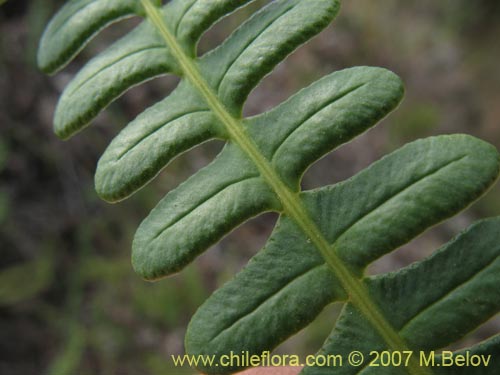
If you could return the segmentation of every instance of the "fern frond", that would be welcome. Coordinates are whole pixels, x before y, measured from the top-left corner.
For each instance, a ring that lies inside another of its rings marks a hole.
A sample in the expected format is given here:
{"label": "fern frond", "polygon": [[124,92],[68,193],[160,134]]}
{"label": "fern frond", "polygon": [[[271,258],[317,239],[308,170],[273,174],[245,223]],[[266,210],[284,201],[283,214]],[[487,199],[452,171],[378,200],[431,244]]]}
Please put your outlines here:
{"label": "fern frond", "polygon": [[[267,244],[236,277],[211,296],[192,318],[186,337],[186,349],[191,354],[223,355],[244,350],[255,355],[272,348],[311,322],[326,305],[334,301],[346,302],[343,312],[319,354],[380,351],[435,350],[453,342],[500,310],[498,293],[492,286],[500,281],[498,266],[500,222],[496,218],[479,223],[429,258],[394,273],[371,277],[363,273],[371,262],[392,251],[435,224],[459,212],[485,192],[499,175],[499,155],[491,145],[467,135],[438,136],[410,143],[346,181],[311,191],[301,191],[300,184],[304,171],[319,158],[373,126],[397,106],[405,91],[398,76],[382,68],[358,67],[333,73],[305,88],[274,109],[252,118],[242,118],[242,107],[251,90],[290,52],[325,28],[340,10],[338,0],[275,0],[257,12],[228,37],[224,43],[203,56],[197,57],[196,42],[214,22],[250,1],[218,0],[174,0],[160,7],[150,0],[73,0],[54,17],[42,39],[39,56],[40,68],[51,73],[64,66],[103,26],[133,14],[146,18],[138,27],[88,63],[62,93],[55,115],[55,132],[64,139],[85,127],[98,113],[130,87],[162,74],[177,74],[182,81],[168,97],[143,112],[115,137],[99,162],[96,174],[96,190],[102,198],[112,202],[124,199],[148,183],[176,156],[207,140],[217,138],[228,143],[215,160],[165,196],[138,229],[133,244],[132,265],[143,278],[154,280],[177,272],[243,222],[266,211],[277,211],[281,216]],[[453,370],[424,366],[413,357],[405,367],[388,369],[392,373],[431,374]],[[374,368],[344,366],[340,368],[305,368],[307,374],[340,374],[377,373]],[[470,349],[478,353],[499,353],[498,337]],[[201,369],[208,373],[229,373],[240,368],[215,366]],[[494,363],[480,373],[495,374]]]}

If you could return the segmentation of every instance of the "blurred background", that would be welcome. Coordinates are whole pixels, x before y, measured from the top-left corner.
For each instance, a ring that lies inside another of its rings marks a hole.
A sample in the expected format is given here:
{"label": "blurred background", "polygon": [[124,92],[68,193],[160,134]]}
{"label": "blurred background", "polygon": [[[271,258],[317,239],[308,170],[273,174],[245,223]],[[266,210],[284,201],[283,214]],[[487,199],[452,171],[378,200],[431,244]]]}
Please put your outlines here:
{"label": "blurred background", "polygon": [[[91,128],[66,142],[58,140],[52,132],[52,117],[60,92],[85,62],[140,22],[133,19],[112,26],[94,40],[73,63],[56,76],[46,77],[37,70],[35,59],[37,44],[49,16],[63,4],[62,0],[9,0],[0,9],[0,374],[10,375],[131,374],[181,374],[183,370],[171,368],[170,354],[182,354],[184,330],[194,311],[212,291],[234,275],[265,242],[277,217],[269,213],[243,225],[178,275],[156,283],[146,283],[133,273],[130,263],[130,247],[135,229],[163,195],[211,160],[221,148],[220,142],[207,143],[178,158],[150,185],[126,201],[112,206],[100,200],[93,189],[93,176],[97,160],[115,134],[145,108],[166,96],[178,84],[174,77],[163,77],[131,90],[100,115]],[[406,97],[399,109],[375,128],[321,160],[307,172],[303,185],[307,189],[343,180],[410,140],[435,134],[464,132],[484,139],[500,148],[500,42],[500,3],[496,0],[379,0],[346,0],[334,25],[294,53],[257,87],[247,102],[245,113],[250,116],[271,108],[301,88],[332,71],[356,65],[379,65],[397,72],[406,83]],[[500,214],[499,185],[465,212],[429,231],[396,252],[376,262],[369,270],[374,273],[397,269],[427,255],[478,218]],[[316,322],[277,350],[291,354],[314,354],[331,328],[340,306],[328,306]],[[221,42],[233,29],[266,1],[257,1],[216,25],[201,41],[200,54]],[[498,316],[456,345],[465,346],[500,330]]]}

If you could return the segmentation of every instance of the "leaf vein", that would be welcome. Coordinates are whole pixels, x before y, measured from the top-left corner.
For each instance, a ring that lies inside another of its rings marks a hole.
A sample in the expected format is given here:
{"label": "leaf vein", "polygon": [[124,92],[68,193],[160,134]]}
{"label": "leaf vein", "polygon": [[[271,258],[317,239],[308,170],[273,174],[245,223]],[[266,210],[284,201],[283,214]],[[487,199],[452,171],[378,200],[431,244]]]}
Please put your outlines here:
{"label": "leaf vein", "polygon": [[210,113],[211,111],[207,109],[201,109],[187,112],[178,115],[156,126],[149,132],[144,135],[140,138],[133,144],[122,152],[120,154],[117,158],[117,161],[119,161],[127,154],[145,140],[155,134],[156,132],[160,131],[163,127],[173,123],[174,122],[188,116],[193,115],[200,113],[208,112]]}
{"label": "leaf vein", "polygon": [[351,224],[347,228],[340,232],[337,236],[336,243],[340,237],[341,237],[348,231],[365,218],[390,201],[394,199],[399,195],[405,191],[413,187],[413,186],[434,175],[443,169],[453,164],[458,162],[467,157],[467,155],[463,155],[453,159],[440,166],[433,169],[424,175],[419,177],[415,180],[412,181],[407,185],[401,188],[393,194],[392,194],[381,202],[377,203],[376,207],[373,208],[359,217]]}
{"label": "leaf vein", "polygon": [[353,92],[366,85],[366,82],[355,86],[344,91],[340,93],[330,100],[326,102],[318,109],[312,112],[307,114],[305,118],[298,123],[285,137],[278,145],[276,145],[274,150],[272,153],[272,159],[273,161],[279,150],[294,133],[300,129],[306,122],[312,118],[317,115],[331,105],[336,103],[339,100],[347,96]]}
{"label": "leaf vein", "polygon": [[193,6],[197,3],[198,0],[194,0],[191,4],[189,4],[182,14],[177,23],[175,28],[174,35],[178,35],[179,28],[185,17],[189,12]]}
{"label": "leaf vein", "polygon": [[216,93],[220,95],[220,88],[227,75],[229,71],[232,67],[249,47],[268,29],[276,22],[289,12],[294,9],[295,5],[291,5],[290,7],[284,9],[282,13],[278,17],[273,19],[256,35],[250,40],[246,43],[235,58],[230,63],[226,68],[219,81],[215,89]]}
{"label": "leaf vein", "polygon": [[321,263],[303,271],[296,275],[290,280],[273,292],[257,302],[256,306],[251,310],[238,317],[237,319],[230,323],[231,324],[222,330],[215,336],[209,341],[212,342],[236,325],[239,322],[245,318],[253,314],[267,302],[276,296],[286,288],[294,282],[306,276],[313,271],[325,265],[325,263]]}
{"label": "leaf vein", "polygon": [[257,179],[261,176],[254,174],[256,175],[245,176],[225,184],[219,189],[211,195],[205,198],[198,202],[190,208],[185,212],[181,214],[170,222],[165,226],[152,238],[151,242],[155,241],[159,237],[168,229],[193,212],[202,205],[206,203],[210,200],[214,198],[228,188],[232,186],[252,179]]}
{"label": "leaf vein", "polygon": [[87,77],[74,88],[73,88],[69,94],[69,96],[74,94],[82,87],[97,76],[102,73],[107,69],[119,62],[134,55],[150,50],[159,49],[166,49],[166,47],[161,45],[155,45],[153,46],[148,46],[131,52],[123,55],[102,67],[98,70]]}
{"label": "leaf vein", "polygon": [[56,27],[53,31],[52,30],[53,34],[57,34],[68,22],[78,14],[82,12],[92,5],[94,5],[99,0],[93,0],[85,4],[75,11],[71,13],[70,13],[62,20],[61,20],[60,24],[56,26]]}
{"label": "leaf vein", "polygon": [[423,314],[441,301],[447,298],[453,293],[458,290],[470,281],[482,273],[487,272],[488,268],[492,267],[499,258],[499,256],[496,256],[484,266],[475,272],[469,277],[468,277],[457,285],[448,290],[445,294],[424,307],[416,314],[412,317],[401,327],[400,332],[404,330],[408,326],[422,314]]}

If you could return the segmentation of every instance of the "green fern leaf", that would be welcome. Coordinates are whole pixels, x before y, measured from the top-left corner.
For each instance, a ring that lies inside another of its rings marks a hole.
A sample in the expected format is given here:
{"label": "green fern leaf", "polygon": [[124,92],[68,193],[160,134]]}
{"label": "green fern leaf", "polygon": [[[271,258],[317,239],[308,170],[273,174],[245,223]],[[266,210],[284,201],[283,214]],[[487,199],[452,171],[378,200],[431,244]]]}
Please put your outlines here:
{"label": "green fern leaf", "polygon": [[[368,357],[370,351],[427,351],[441,348],[457,340],[500,310],[498,291],[493,288],[500,280],[498,265],[500,223],[498,219],[482,221],[425,260],[394,273],[371,277],[363,273],[371,262],[392,251],[435,224],[459,212],[485,192],[499,175],[499,155],[491,145],[466,135],[437,136],[408,144],[346,181],[311,191],[300,191],[301,178],[306,169],[320,157],[370,128],[397,106],[404,92],[400,78],[381,68],[361,67],[335,72],[312,84],[269,112],[250,118],[242,118],[242,108],[249,93],[285,56],[327,26],[339,11],[338,0],[276,0],[261,9],[229,36],[223,44],[199,58],[195,47],[199,38],[214,22],[250,1],[210,0],[174,0],[161,7],[148,0],[73,0],[63,7],[50,23],[40,43],[39,64],[44,71],[53,72],[65,65],[103,26],[135,13],[146,18],[138,27],[88,63],[65,89],[57,108],[54,121],[56,134],[65,139],[86,126],[97,114],[129,88],[163,73],[180,75],[181,83],[168,97],[144,111],[115,137],[99,162],[96,174],[96,190],[103,199],[116,202],[129,196],[149,182],[176,156],[211,138],[228,142],[215,160],[165,196],[138,229],[133,243],[132,264],[141,277],[152,280],[176,273],[241,223],[268,210],[278,212],[281,216],[267,244],[236,277],[211,296],[192,318],[186,337],[187,353],[220,356],[233,352],[248,351],[251,355],[270,350],[312,321],[327,304],[336,301],[346,302],[343,312],[319,354],[362,352]],[[414,357],[403,367],[386,368],[387,373],[421,374],[456,373],[462,369],[424,366]],[[307,367],[304,374],[338,374],[379,373],[376,367]],[[474,353],[491,354],[500,351],[497,336],[470,349]],[[214,374],[234,372],[241,367],[214,367],[201,369]],[[495,365],[481,368],[484,374],[494,374]]]}
{"label": "green fern leaf", "polygon": [[[427,351],[431,353],[454,342],[496,314],[500,308],[500,293],[498,289],[499,262],[500,218],[479,221],[430,257],[396,272],[364,279],[367,289],[381,307],[383,313],[397,330],[409,347]],[[367,321],[352,304],[348,303],[344,308],[335,328],[318,354],[325,355],[332,353],[347,356],[353,350],[362,351],[368,359],[370,351],[384,351],[386,347],[384,342]],[[458,351],[452,355],[483,355],[489,366],[446,366],[442,368],[441,363],[450,364],[450,353],[443,363],[442,357],[436,354],[434,366],[431,371],[435,374],[469,375],[474,374],[494,374],[498,372],[500,348],[500,334],[465,350]],[[358,367],[345,366],[337,372],[341,374],[380,374],[380,367]],[[305,370],[304,374],[329,374],[326,368],[312,367]],[[404,367],[383,373],[407,374]],[[357,341],[351,340],[354,334]],[[421,356],[417,351],[414,356]]]}

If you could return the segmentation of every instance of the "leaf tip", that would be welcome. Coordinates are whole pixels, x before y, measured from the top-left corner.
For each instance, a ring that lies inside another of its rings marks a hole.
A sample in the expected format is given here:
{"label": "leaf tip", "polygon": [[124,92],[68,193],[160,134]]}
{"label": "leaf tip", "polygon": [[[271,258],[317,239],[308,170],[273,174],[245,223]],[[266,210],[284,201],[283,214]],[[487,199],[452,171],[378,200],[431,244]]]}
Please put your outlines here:
{"label": "leaf tip", "polygon": [[58,122],[55,119],[54,123],[53,130],[56,136],[62,140],[67,140],[72,137],[74,133],[67,127],[63,126]]}

